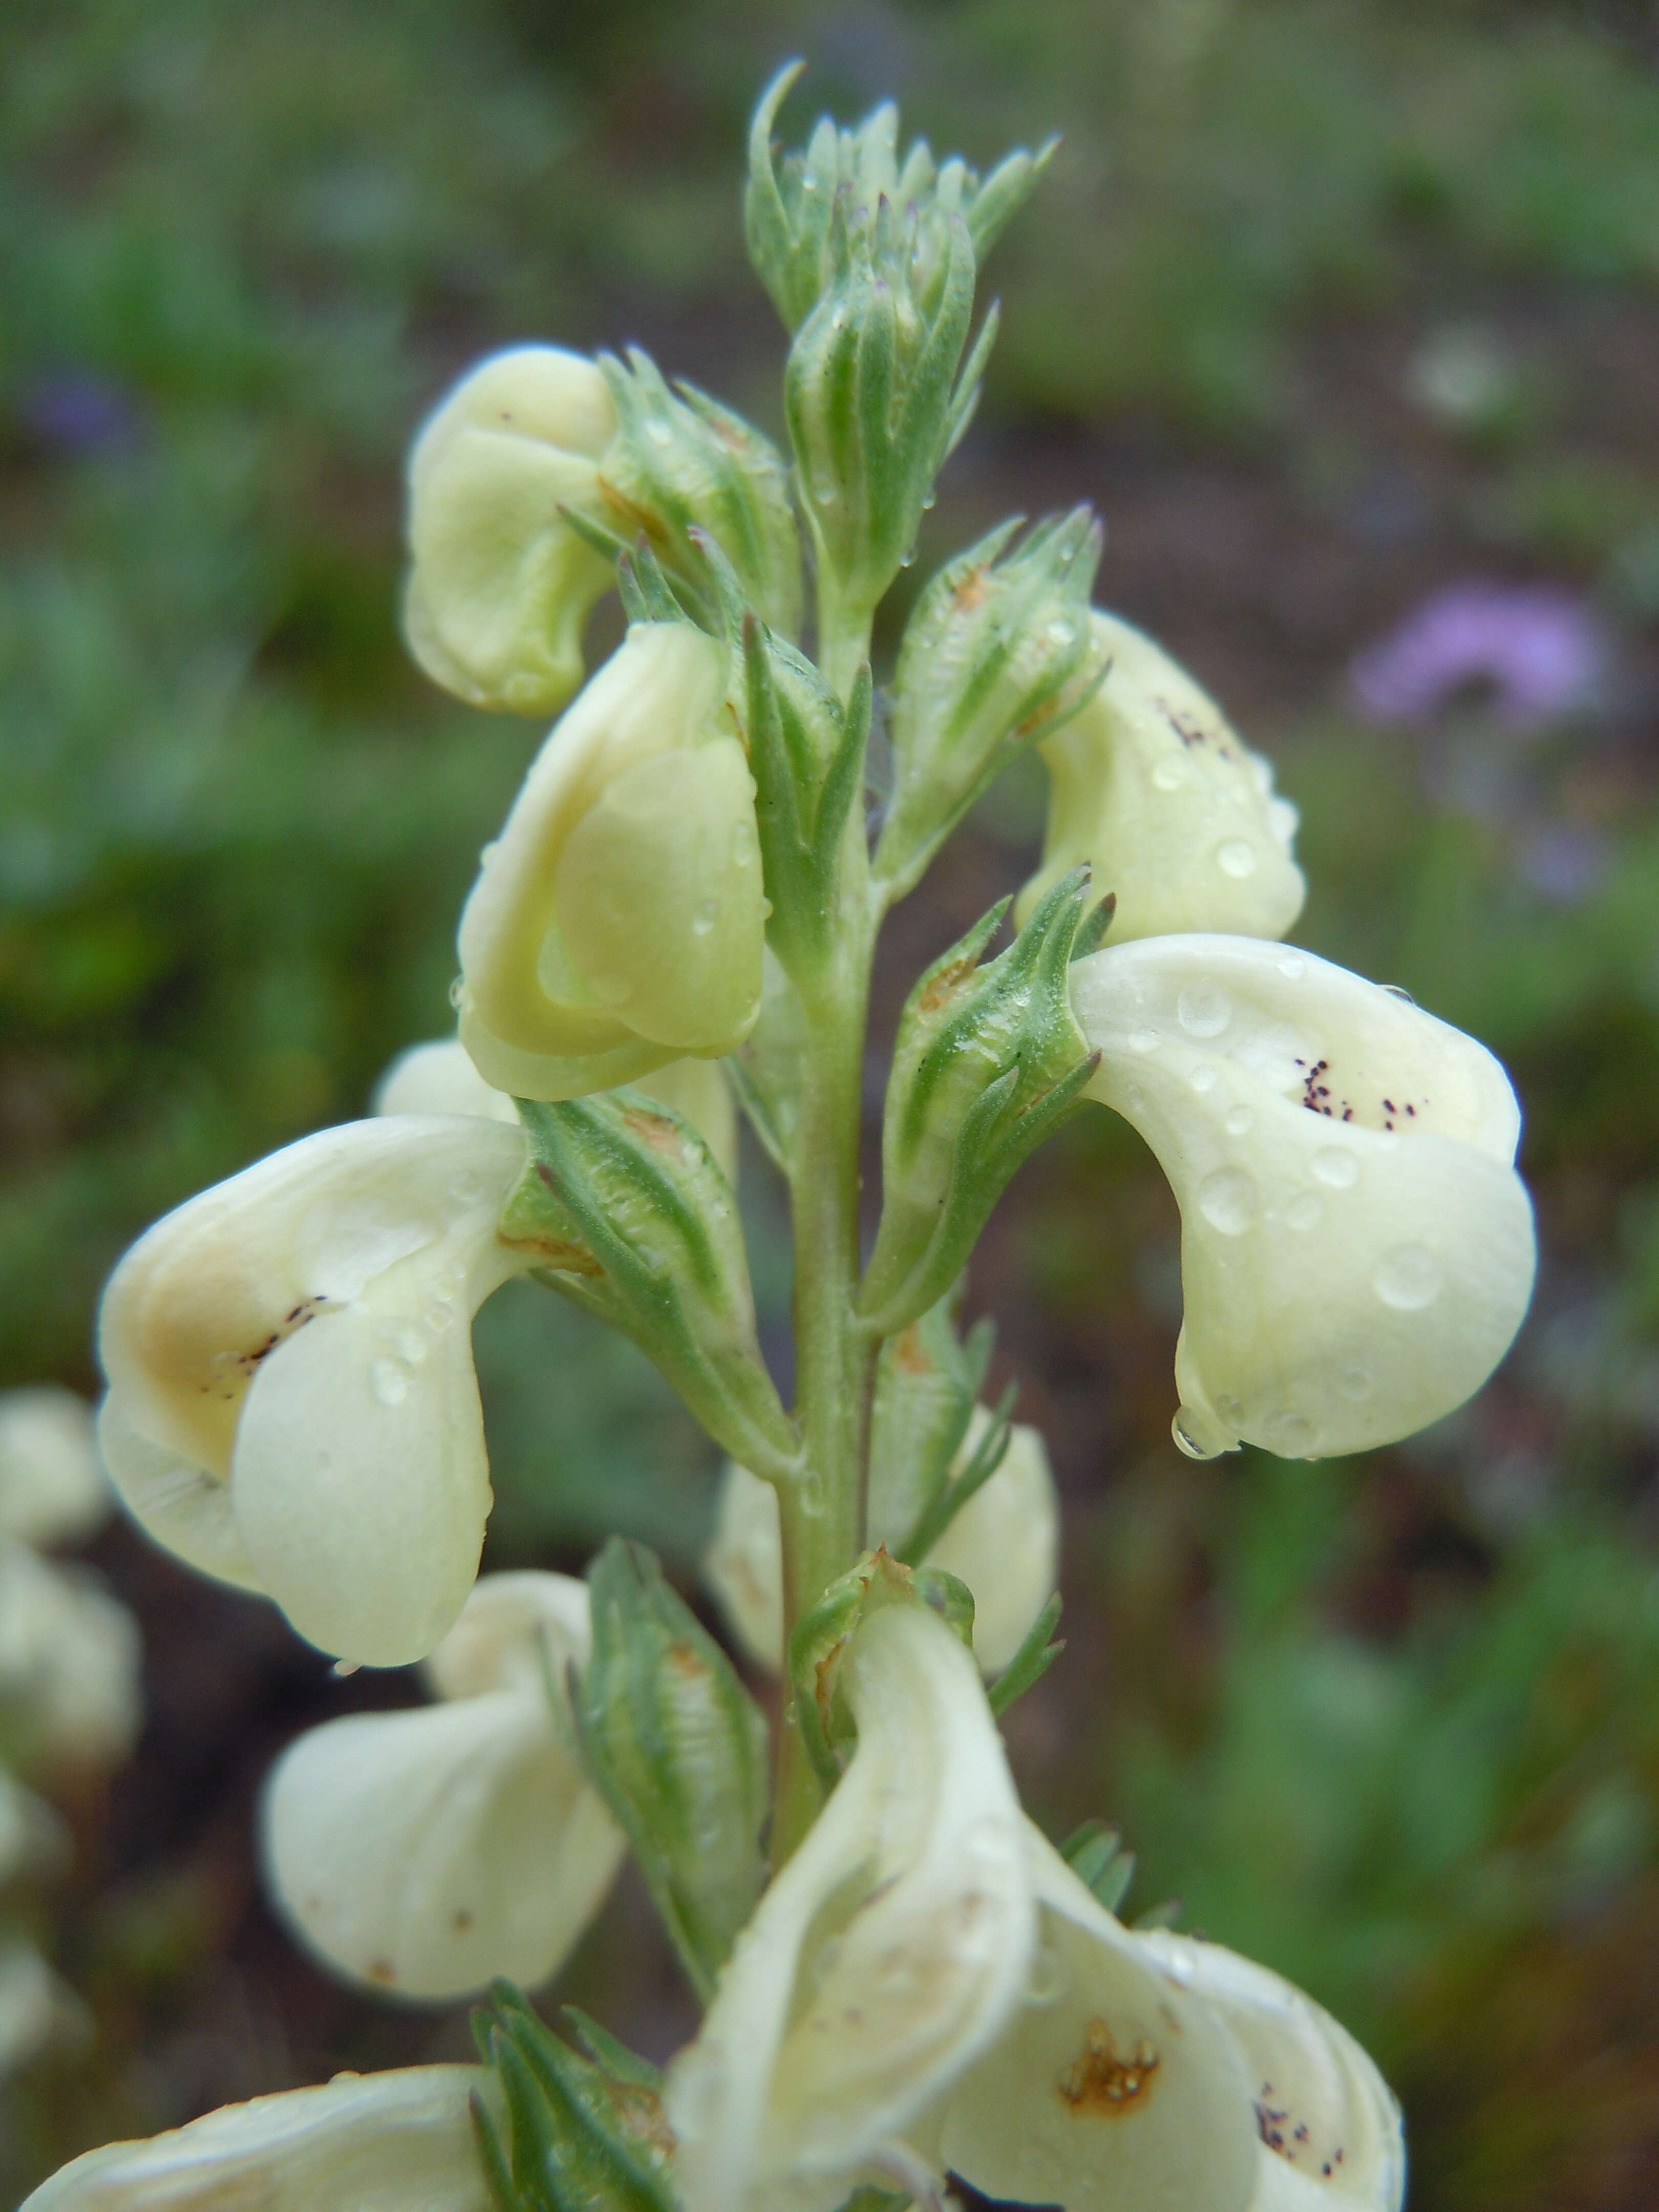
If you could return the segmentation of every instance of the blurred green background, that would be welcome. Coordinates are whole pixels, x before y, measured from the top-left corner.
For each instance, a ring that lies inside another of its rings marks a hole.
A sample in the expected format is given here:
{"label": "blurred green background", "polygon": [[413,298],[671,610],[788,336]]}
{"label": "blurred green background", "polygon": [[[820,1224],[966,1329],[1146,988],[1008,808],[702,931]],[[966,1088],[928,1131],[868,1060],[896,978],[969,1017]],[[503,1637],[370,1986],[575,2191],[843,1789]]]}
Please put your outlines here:
{"label": "blurred green background", "polygon": [[[0,36],[0,1381],[95,1384],[89,1338],[100,1280],[132,1235],[170,1204],[309,1127],[356,1113],[393,1050],[444,1028],[458,904],[541,732],[462,710],[417,680],[398,640],[400,457],[423,410],[477,353],[511,339],[642,344],[775,429],[781,337],[744,262],[734,210],[746,114],[763,77],[794,51],[811,58],[806,100],[852,114],[894,93],[910,127],[977,161],[1061,129],[1052,175],[991,266],[1006,319],[985,404],[905,583],[1002,514],[1093,499],[1109,532],[1100,597],[1156,631],[1221,698],[1302,806],[1311,896],[1297,940],[1388,981],[1490,1042],[1516,1075],[1546,1254],[1534,1316],[1495,1384],[1440,1429],[1364,1462],[1185,1463],[1168,1440],[1179,1295],[1173,1203],[1132,1133],[1092,1114],[1024,1173],[988,1236],[972,1291],[1051,1446],[1066,1503],[1066,1659],[1010,1717],[1010,1745],[1030,1804],[1054,1833],[1104,1813],[1140,1856],[1131,1910],[1172,1895],[1194,1925],[1299,1979],[1370,2044],[1407,2107],[1419,2212],[1636,2212],[1659,2201],[1659,9],[1531,0],[884,0],[840,7],[719,0],[8,0]],[[92,1554],[143,1623],[151,1723],[135,1765],[70,1804],[80,1850],[56,1901],[55,1957],[94,2008],[97,2042],[0,2090],[0,2201],[85,2145],[337,2070],[463,2052],[463,2015],[391,2011],[335,1990],[297,1956],[260,1907],[249,1841],[260,1773],[300,1724],[414,1692],[397,1676],[337,1682],[269,1609],[195,1580],[118,1528]],[[490,1558],[574,1567],[608,1528],[649,1535],[690,1588],[710,1504],[709,1454],[641,1362],[528,1289],[501,1294],[479,1325],[499,1498]],[[1595,685],[1519,728],[1467,684],[1413,724],[1365,720],[1348,668],[1433,592],[1468,580],[1550,585],[1600,655]],[[878,1015],[889,1025],[914,970],[1029,869],[1042,819],[1037,775],[1015,780],[891,924]],[[562,1985],[656,2056],[690,2023],[638,1895],[624,1887]],[[750,1162],[757,1275],[775,1344],[787,1296],[775,1196]]]}

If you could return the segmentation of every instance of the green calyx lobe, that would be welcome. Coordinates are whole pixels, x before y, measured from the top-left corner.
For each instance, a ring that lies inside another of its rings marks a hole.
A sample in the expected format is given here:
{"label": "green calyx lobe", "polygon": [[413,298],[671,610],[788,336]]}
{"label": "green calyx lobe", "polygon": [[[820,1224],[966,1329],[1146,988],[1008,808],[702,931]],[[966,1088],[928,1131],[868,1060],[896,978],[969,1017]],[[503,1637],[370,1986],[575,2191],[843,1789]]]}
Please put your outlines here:
{"label": "green calyx lobe", "polygon": [[497,2079],[507,2121],[503,2129],[485,2099],[475,2094],[472,2114],[482,2160],[499,2212],[674,2212],[677,2203],[669,2172],[673,2139],[663,2112],[658,2072],[572,2007],[566,2012],[587,2055],[580,2054],[548,2029],[513,1984],[499,1980],[472,2016],[472,2033],[481,2057]]}
{"label": "green calyx lobe", "polygon": [[884,1205],[879,1230],[860,1298],[860,1311],[872,1333],[894,1335],[944,1296],[960,1273],[994,1205],[1018,1166],[1079,1104],[1097,1060],[1075,1023],[1067,986],[1067,967],[1081,945],[1098,943],[1101,909],[1088,915],[1088,871],[1080,867],[1054,887],[1007,951],[981,968],[981,958],[1007,911],[1005,901],[928,969],[914,989],[902,1016],[883,1131]]}
{"label": "green calyx lobe", "polygon": [[761,1360],[742,1228],[731,1188],[701,1136],[683,1116],[641,1091],[623,1088],[565,1103],[518,1102],[531,1146],[526,1171],[506,1200],[498,1230],[505,1242],[541,1255],[538,1278],[632,1338],[656,1364],[717,1443],[757,1472],[776,1478],[792,1471],[799,1450],[794,1431]]}

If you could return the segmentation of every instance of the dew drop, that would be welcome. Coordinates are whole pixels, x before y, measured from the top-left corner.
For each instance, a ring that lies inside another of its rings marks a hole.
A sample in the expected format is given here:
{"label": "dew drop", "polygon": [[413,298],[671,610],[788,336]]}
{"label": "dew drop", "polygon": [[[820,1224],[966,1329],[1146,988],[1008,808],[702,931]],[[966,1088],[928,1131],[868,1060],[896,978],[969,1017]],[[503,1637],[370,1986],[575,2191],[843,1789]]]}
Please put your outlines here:
{"label": "dew drop", "polygon": [[393,1359],[383,1358],[374,1361],[371,1366],[369,1378],[371,1390],[378,1401],[385,1407],[394,1407],[401,1404],[407,1395],[408,1382],[404,1369]]}
{"label": "dew drop", "polygon": [[1249,1176],[1238,1169],[1225,1168],[1215,1170],[1202,1182],[1197,1192],[1198,1205],[1206,1219],[1222,1234],[1235,1236],[1243,1233],[1255,1216],[1258,1203],[1256,1189]]}
{"label": "dew drop", "polygon": [[692,927],[694,934],[699,937],[706,937],[712,932],[715,925],[718,909],[714,901],[709,898],[700,904],[693,916]]}
{"label": "dew drop", "polygon": [[1125,1097],[1127,1105],[1133,1111],[1140,1111],[1146,1105],[1146,1094],[1139,1085],[1132,1084],[1126,1086]]}
{"label": "dew drop", "polygon": [[743,870],[751,865],[754,855],[754,833],[748,823],[739,822],[732,828],[731,852],[732,866]]}
{"label": "dew drop", "polygon": [[1212,981],[1195,985],[1181,994],[1177,1005],[1177,1015],[1182,1025],[1189,1034],[1204,1039],[1221,1035],[1231,1022],[1233,1009],[1230,996],[1221,986]]}
{"label": "dew drop", "polygon": [[1200,1094],[1206,1093],[1216,1087],[1219,1079],[1214,1066],[1203,1063],[1193,1070],[1188,1079],[1193,1091]]}
{"label": "dew drop", "polygon": [[1395,1247],[1382,1257],[1373,1278],[1376,1291],[1383,1303],[1396,1310],[1410,1311],[1425,1308],[1435,1302],[1443,1285],[1441,1268],[1431,1253],[1423,1245],[1412,1243]]}
{"label": "dew drop", "polygon": [[1258,863],[1255,848],[1245,839],[1231,839],[1223,842],[1217,850],[1216,861],[1222,872],[1235,880],[1245,880],[1255,872]]}
{"label": "dew drop", "polygon": [[1288,980],[1297,980],[1305,973],[1306,963],[1301,955],[1289,954],[1280,959],[1278,963],[1279,972]]}
{"label": "dew drop", "polygon": [[1195,1461],[1207,1461],[1221,1455],[1221,1447],[1201,1443],[1196,1432],[1199,1425],[1197,1419],[1188,1407],[1179,1407],[1171,1421],[1171,1436],[1177,1448],[1185,1456]]}
{"label": "dew drop", "polygon": [[396,1329],[391,1339],[392,1350],[398,1358],[408,1366],[418,1366],[427,1358],[427,1346],[419,1330],[406,1324]]}
{"label": "dew drop", "polygon": [[1240,1103],[1230,1108],[1225,1116],[1224,1126],[1228,1134],[1237,1137],[1247,1134],[1254,1125],[1254,1116],[1251,1108]]}
{"label": "dew drop", "polygon": [[430,1334],[436,1336],[445,1334],[451,1325],[453,1318],[452,1310],[447,1304],[435,1302],[428,1307],[422,1317],[424,1326]]}
{"label": "dew drop", "polygon": [[1185,762],[1178,756],[1162,758],[1152,769],[1152,780],[1155,787],[1168,793],[1179,789],[1188,780],[1188,770]]}
{"label": "dew drop", "polygon": [[1312,1193],[1304,1193],[1292,1201],[1286,1210],[1285,1218],[1291,1228],[1300,1232],[1306,1232],[1317,1225],[1323,1211],[1322,1201]]}
{"label": "dew drop", "polygon": [[1287,1410],[1276,1414],[1268,1425],[1273,1448],[1280,1456],[1293,1457],[1310,1455],[1316,1440],[1315,1425],[1304,1416],[1294,1411]]}
{"label": "dew drop", "polygon": [[451,983],[448,992],[448,1000],[453,1008],[459,1010],[465,1003],[466,992],[465,978],[458,975]]}
{"label": "dew drop", "polygon": [[1411,994],[1403,988],[1390,984],[1383,984],[1379,987],[1384,993],[1408,1006],[1415,1006],[1416,1002]]}
{"label": "dew drop", "polygon": [[647,423],[647,434],[653,442],[661,447],[665,447],[672,443],[672,431],[667,423],[658,418],[653,418]]}
{"label": "dew drop", "polygon": [[815,478],[811,487],[812,498],[815,504],[821,507],[835,504],[838,495],[838,487],[834,478],[826,476]]}
{"label": "dew drop", "polygon": [[1071,644],[1077,635],[1075,625],[1066,618],[1057,617],[1047,625],[1047,635],[1055,645],[1062,647]]}
{"label": "dew drop", "polygon": [[1069,1976],[1062,1954],[1052,1941],[1045,1937],[1039,1943],[1034,1954],[1025,1990],[1025,2002],[1033,2008],[1053,2005],[1067,1990]]}
{"label": "dew drop", "polygon": [[1139,1054],[1151,1054],[1158,1048],[1161,1040],[1158,1032],[1151,1030],[1138,1029],[1129,1032],[1126,1041],[1129,1049]]}
{"label": "dew drop", "polygon": [[1343,1146],[1323,1147],[1315,1154],[1310,1164],[1313,1175],[1320,1181],[1333,1188],[1349,1188],[1358,1180],[1359,1164],[1356,1156]]}
{"label": "dew drop", "polygon": [[1353,1403],[1364,1403],[1374,1395],[1375,1381],[1370,1370],[1359,1364],[1352,1364],[1342,1369],[1337,1376],[1335,1386],[1340,1396]]}

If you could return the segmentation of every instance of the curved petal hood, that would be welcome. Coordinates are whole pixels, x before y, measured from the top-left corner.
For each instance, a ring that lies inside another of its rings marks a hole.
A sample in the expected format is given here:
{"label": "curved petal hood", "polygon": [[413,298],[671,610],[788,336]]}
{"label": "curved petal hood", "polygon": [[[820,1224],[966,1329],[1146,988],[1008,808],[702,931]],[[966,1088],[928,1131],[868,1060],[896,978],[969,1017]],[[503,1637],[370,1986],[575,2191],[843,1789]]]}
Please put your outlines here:
{"label": "curved petal hood", "polygon": [[[993,1678],[1006,1668],[1058,1583],[1059,1504],[1045,1445],[1038,1430],[1016,1424],[999,1468],[960,1510],[927,1555],[927,1565],[945,1569],[968,1585],[975,1598],[974,1650],[983,1674]],[[783,1616],[781,1533],[776,1491],[748,1470],[728,1461],[720,1492],[715,1532],[704,1559],[704,1576],[739,1647],[751,1662],[776,1674],[782,1665]],[[873,1490],[870,1501],[870,1544],[893,1547],[908,1533],[909,1516],[893,1514]],[[977,1450],[991,1418],[977,1407],[952,1472],[958,1474]]]}
{"label": "curved petal hood", "polygon": [[489,2075],[478,2066],[435,2065],[367,2075],[343,2075],[325,2085],[286,2092],[228,2106],[149,2140],[115,2143],[88,2152],[60,2170],[27,2200],[26,2212],[222,2212],[231,2205],[258,2206],[260,2212],[493,2212],[493,2203],[473,2136],[469,2101],[474,2094],[492,2094]]}
{"label": "curved petal hood", "polygon": [[480,1989],[498,1974],[534,1986],[557,1968],[598,1908],[620,1864],[624,1840],[574,1754],[568,1716],[553,1712],[568,1667],[586,1661],[590,1640],[586,1585],[557,1575],[527,1572],[488,1577],[476,1585],[456,1626],[426,1664],[441,1703],[422,1711],[352,1715],[306,1733],[289,1747],[272,1772],[264,1802],[264,1855],[270,1887],[306,1943],[330,1965],[387,1993],[442,2001]]}
{"label": "curved petal hood", "polygon": [[1273,793],[1272,769],[1237,736],[1215,703],[1155,642],[1120,618],[1097,611],[1091,617],[1097,652],[1109,662],[1109,673],[1093,700],[1041,746],[1052,781],[1042,866],[1021,893],[1015,912],[1021,925],[1050,888],[1079,862],[1091,865],[1097,890],[1117,895],[1113,942],[1201,929],[1277,939],[1294,923],[1306,894],[1304,878],[1291,855],[1297,811]]}
{"label": "curved petal hood", "polygon": [[665,2106],[678,2142],[674,2172],[687,2212],[744,2212],[776,2203],[831,2212],[871,2163],[902,2172],[904,2133],[997,2033],[1026,1979],[1034,1920],[1021,1820],[1000,1743],[969,1655],[939,1621],[921,1607],[898,1604],[869,1617],[854,1634],[842,1674],[860,1731],[852,1763],[815,1826],[767,1892],[737,1944],[698,2038],[670,2068]]}
{"label": "curved petal hood", "polygon": [[489,848],[460,923],[461,1036],[488,1083],[516,1097],[561,1099],[634,1081],[685,1054],[717,1058],[740,1043],[758,1016],[764,915],[751,775],[725,699],[725,652],[688,623],[639,623],[558,722],[528,774],[498,842]]}
{"label": "curved petal hood", "polygon": [[469,374],[428,419],[412,448],[409,468],[409,532],[412,564],[405,605],[406,632],[415,658],[433,680],[475,705],[526,714],[548,713],[562,704],[581,681],[581,632],[592,605],[614,581],[612,568],[570,526],[561,509],[600,506],[598,462],[615,433],[617,418],[605,379],[594,362],[554,347],[526,345],[493,356]]}
{"label": "curved petal hood", "polygon": [[1520,1112],[1503,1067],[1481,1046],[1401,997],[1310,955],[1248,939],[1188,936],[1108,948],[1074,966],[1072,994],[1080,1027],[1103,1057],[1090,1094],[1117,1108],[1146,1137],[1170,1181],[1182,1212],[1184,1319],[1176,1356],[1176,1441],[1201,1457],[1251,1441],[1290,1457],[1326,1457],[1388,1443],[1439,1419],[1480,1388],[1511,1341],[1528,1306],[1536,1259],[1529,1200],[1513,1168]]}
{"label": "curved petal hood", "polygon": [[526,1263],[495,1231],[500,1207],[525,1160],[523,1133],[480,1119],[414,1115],[350,1123],[305,1139],[188,1202],[149,1231],[119,1264],[104,1296],[99,1344],[110,1387],[100,1427],[106,1463],[123,1499],[154,1536],[198,1567],[272,1596],[304,1637],[346,1659],[376,1665],[404,1664],[428,1652],[454,1620],[474,1578],[490,1495],[470,1335],[471,1316],[486,1295]]}

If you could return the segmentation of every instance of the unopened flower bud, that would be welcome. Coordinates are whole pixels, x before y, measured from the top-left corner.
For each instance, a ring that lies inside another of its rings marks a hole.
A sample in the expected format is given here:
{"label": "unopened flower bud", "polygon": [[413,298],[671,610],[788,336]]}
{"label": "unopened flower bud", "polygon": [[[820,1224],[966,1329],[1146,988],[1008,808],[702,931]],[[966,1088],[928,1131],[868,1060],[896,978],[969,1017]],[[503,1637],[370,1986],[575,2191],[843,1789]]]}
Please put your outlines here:
{"label": "unopened flower bud", "polygon": [[27,2200],[27,2212],[219,2212],[229,2205],[258,2206],[261,2212],[495,2212],[473,2132],[472,2100],[495,2102],[498,2094],[487,2069],[435,2064],[367,2075],[341,2075],[325,2085],[289,2091],[225,2107],[152,2139],[111,2144],[86,2153],[60,2170]]}
{"label": "unopened flower bud", "polygon": [[592,1656],[582,1673],[578,1705],[584,1748],[599,1784],[623,1827],[689,1970],[711,1990],[762,1886],[760,1832],[769,1802],[765,1723],[720,1647],[665,1581],[655,1559],[642,1548],[613,1539],[589,1568],[593,1621]]}
{"label": "unopened flower bud", "polygon": [[1102,1057],[1089,1094],[1118,1109],[1147,1139],[1170,1181],[1182,1212],[1184,1320],[1176,1350],[1176,1443],[1203,1458],[1249,1441],[1291,1458],[1335,1456],[1395,1440],[1449,1413],[1483,1383],[1511,1341],[1528,1304],[1536,1258],[1529,1200],[1513,1167],[1521,1114],[1504,1070],[1483,1047],[1403,998],[1310,955],[1255,939],[1190,934],[1107,947],[1073,968],[1073,996],[1081,1029]]}
{"label": "unopened flower bud", "polygon": [[311,1730],[292,1743],[271,1773],[264,1805],[265,1857],[270,1886],[307,1944],[331,1966],[386,1994],[441,2001],[481,1989],[499,1974],[532,1986],[550,1976],[587,1925],[612,1882],[624,1848],[622,1834],[583,1771],[562,1705],[568,1668],[586,1662],[589,1646],[587,1591],[582,1583],[552,1573],[521,1572],[486,1577],[475,1586],[457,1623],[424,1665],[439,1702],[420,1711],[350,1715]]}
{"label": "unopened flower bud", "polygon": [[1041,746],[1052,783],[1042,865],[1021,893],[1015,912],[1023,918],[1070,868],[1087,862],[1101,892],[1116,896],[1112,942],[1200,930],[1277,939],[1291,927],[1301,908],[1306,886],[1291,853],[1297,816],[1290,803],[1274,796],[1270,765],[1240,741],[1211,698],[1151,639],[1114,616],[1096,612],[1091,619],[1095,653],[1109,665],[1097,694]]}
{"label": "unopened flower bud", "polygon": [[113,1499],[98,1455],[93,1413],[85,1401],[71,1391],[53,1386],[33,1386],[0,1393],[0,1533],[38,1547],[74,1541],[90,1534],[108,1516]]}
{"label": "unopened flower bud", "polygon": [[597,514],[602,507],[598,463],[616,431],[616,412],[605,376],[594,362],[556,348],[532,344],[495,355],[471,372],[430,417],[415,443],[409,466],[409,527],[412,564],[405,607],[406,630],[414,655],[432,679],[475,705],[532,714],[562,706],[581,680],[581,633],[591,606],[614,581],[613,566],[573,529],[562,509]]}
{"label": "unopened flower bud", "polygon": [[452,1626],[473,1582],[491,1494],[471,1342],[471,1317],[486,1296],[536,1260],[497,1236],[497,1216],[527,1157],[524,1133],[482,1118],[410,1115],[349,1123],[301,1139],[180,1206],[145,1234],[118,1266],[104,1295],[99,1342],[110,1387],[99,1425],[105,1459],[120,1496],[150,1534],[201,1570],[273,1597],[301,1633],[325,1650],[362,1663],[398,1666],[425,1656]]}
{"label": "unopened flower bud", "polygon": [[639,623],[556,726],[527,775],[498,842],[489,848],[460,923],[461,1036],[489,1085],[520,1098],[562,1099],[632,1082],[685,1054],[718,1058],[742,1042],[759,1012],[764,911],[751,776],[726,701],[725,650],[689,623]]}
{"label": "unopened flower bud", "polygon": [[1100,666],[1090,621],[1089,601],[1102,544],[1100,526],[1085,507],[1042,523],[1011,552],[1018,522],[1006,523],[942,569],[924,592],[908,623],[900,654],[888,727],[894,760],[895,788],[872,864],[896,896],[912,884],[959,817],[1023,750],[1077,706]]}

